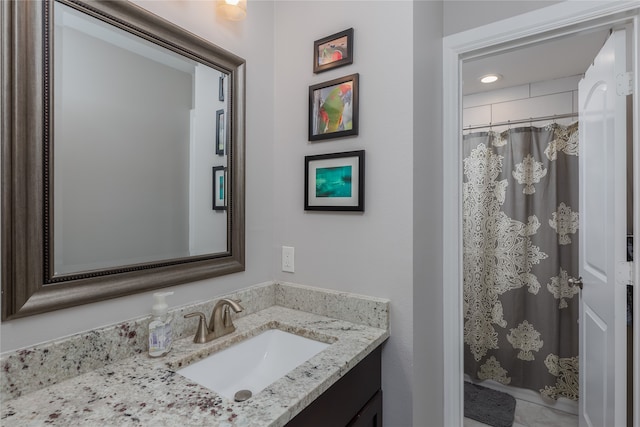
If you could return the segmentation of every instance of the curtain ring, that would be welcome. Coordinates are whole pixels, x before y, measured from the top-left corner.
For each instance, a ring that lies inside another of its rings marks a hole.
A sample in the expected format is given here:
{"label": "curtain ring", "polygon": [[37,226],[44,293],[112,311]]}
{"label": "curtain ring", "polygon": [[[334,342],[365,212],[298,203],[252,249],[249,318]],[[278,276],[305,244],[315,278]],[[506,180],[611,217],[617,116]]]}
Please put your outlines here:
{"label": "curtain ring", "polygon": [[465,131],[466,131],[466,135],[469,135],[471,132],[473,127],[470,123],[470,125],[468,125],[466,129],[464,127],[463,130],[463,136]]}

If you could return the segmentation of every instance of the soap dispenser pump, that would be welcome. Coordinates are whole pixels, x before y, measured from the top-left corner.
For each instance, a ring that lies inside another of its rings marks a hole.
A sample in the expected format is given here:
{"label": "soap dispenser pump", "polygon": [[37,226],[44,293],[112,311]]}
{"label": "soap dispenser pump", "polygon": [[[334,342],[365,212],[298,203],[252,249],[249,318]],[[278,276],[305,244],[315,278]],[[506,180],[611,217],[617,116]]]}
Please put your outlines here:
{"label": "soap dispenser pump", "polygon": [[168,308],[165,297],[173,294],[173,292],[159,292],[153,294],[155,302],[152,308],[152,313],[153,317],[149,325],[149,355],[152,357],[158,357],[166,355],[170,351],[172,344],[172,326],[171,324],[172,318],[168,316]]}

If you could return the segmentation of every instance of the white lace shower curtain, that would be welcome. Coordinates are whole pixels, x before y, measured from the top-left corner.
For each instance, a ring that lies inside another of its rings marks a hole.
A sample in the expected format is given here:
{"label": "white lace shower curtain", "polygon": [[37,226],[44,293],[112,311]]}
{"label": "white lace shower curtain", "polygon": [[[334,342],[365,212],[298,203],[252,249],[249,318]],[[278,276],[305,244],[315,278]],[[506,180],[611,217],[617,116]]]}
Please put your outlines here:
{"label": "white lace shower curtain", "polygon": [[465,373],[478,380],[492,379],[500,383],[534,390],[551,399],[561,397],[578,400],[578,318],[577,289],[569,285],[568,279],[578,275],[578,123],[567,127],[555,124],[544,127],[523,127],[501,132],[477,132],[464,136],[463,246],[464,250],[464,359]]}

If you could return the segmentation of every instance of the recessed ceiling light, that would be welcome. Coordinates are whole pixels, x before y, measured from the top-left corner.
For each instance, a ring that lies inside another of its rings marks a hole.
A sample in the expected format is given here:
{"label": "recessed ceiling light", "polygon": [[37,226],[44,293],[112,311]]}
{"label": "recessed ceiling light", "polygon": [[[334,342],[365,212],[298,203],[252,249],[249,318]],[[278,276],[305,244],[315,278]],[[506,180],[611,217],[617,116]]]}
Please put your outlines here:
{"label": "recessed ceiling light", "polygon": [[493,83],[499,80],[502,76],[498,74],[489,74],[480,78],[480,80],[481,82],[486,84],[491,83]]}

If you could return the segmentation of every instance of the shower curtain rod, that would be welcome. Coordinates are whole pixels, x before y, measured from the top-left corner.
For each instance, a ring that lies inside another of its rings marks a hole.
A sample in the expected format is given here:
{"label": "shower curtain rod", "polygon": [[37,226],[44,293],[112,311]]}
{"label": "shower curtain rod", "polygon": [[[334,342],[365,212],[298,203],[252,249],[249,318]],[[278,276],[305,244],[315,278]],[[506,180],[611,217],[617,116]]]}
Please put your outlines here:
{"label": "shower curtain rod", "polygon": [[522,119],[510,121],[506,121],[486,124],[484,125],[471,125],[463,128],[463,130],[471,130],[485,128],[489,128],[493,127],[525,123],[541,121],[561,119],[564,118],[569,118],[578,116],[578,113],[565,113],[567,114],[562,114],[546,116],[534,118]]}

